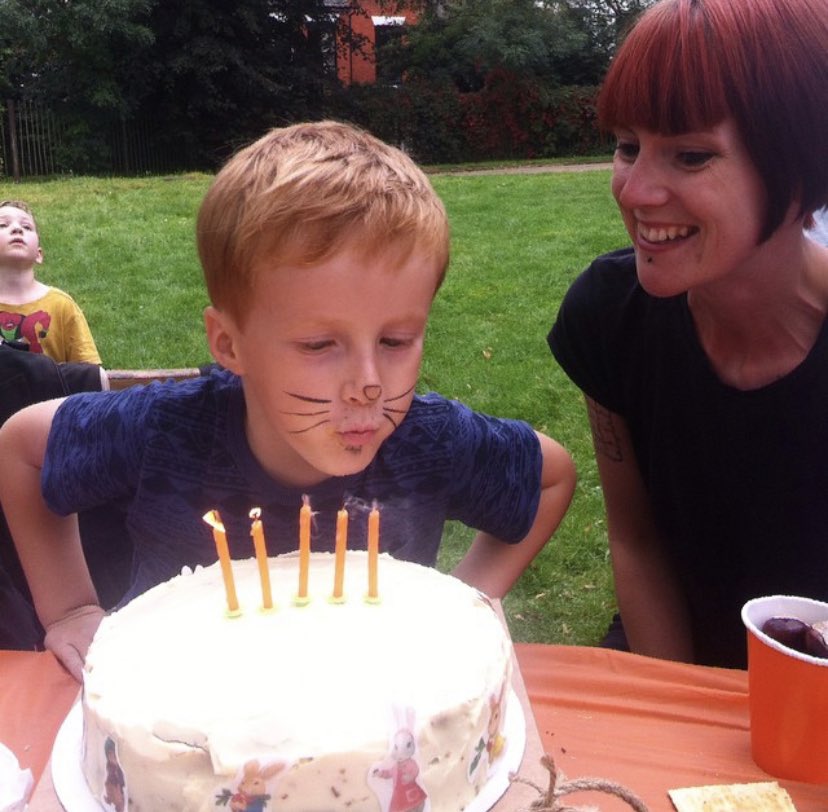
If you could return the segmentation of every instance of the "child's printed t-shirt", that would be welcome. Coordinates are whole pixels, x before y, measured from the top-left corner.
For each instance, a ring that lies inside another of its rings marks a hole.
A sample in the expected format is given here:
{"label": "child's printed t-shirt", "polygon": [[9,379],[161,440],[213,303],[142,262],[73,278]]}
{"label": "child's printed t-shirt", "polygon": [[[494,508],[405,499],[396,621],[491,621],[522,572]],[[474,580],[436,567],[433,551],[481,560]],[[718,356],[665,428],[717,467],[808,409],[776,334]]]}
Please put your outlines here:
{"label": "child's printed t-shirt", "polygon": [[84,314],[72,297],[60,289],[52,287],[43,297],[24,304],[8,304],[0,302],[0,336],[7,341],[14,341],[27,344],[30,351],[47,355],[57,362],[82,362],[100,364],[101,360]]}

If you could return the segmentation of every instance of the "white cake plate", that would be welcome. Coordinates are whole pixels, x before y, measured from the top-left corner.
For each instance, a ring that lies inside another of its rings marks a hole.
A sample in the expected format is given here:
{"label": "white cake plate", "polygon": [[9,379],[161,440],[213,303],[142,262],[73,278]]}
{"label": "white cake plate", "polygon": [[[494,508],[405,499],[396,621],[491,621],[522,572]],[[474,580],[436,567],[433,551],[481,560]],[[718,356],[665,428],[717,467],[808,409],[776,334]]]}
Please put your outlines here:
{"label": "white cake plate", "polygon": [[60,802],[67,812],[101,812],[105,807],[97,802],[91,792],[82,771],[83,721],[81,704],[77,702],[70,710],[60,727],[54,743],[51,758],[51,767],[53,786]]}
{"label": "white cake plate", "polygon": [[[83,721],[81,703],[76,703],[63,721],[56,737],[52,752],[51,765],[53,785],[58,798],[66,812],[101,812],[108,808],[94,797],[82,773]],[[522,760],[526,742],[526,727],[523,709],[515,692],[511,689],[504,722],[503,734],[506,744],[503,755],[498,761],[492,774],[480,793],[466,808],[466,812],[487,812],[494,806],[509,787],[511,774],[517,773]]]}

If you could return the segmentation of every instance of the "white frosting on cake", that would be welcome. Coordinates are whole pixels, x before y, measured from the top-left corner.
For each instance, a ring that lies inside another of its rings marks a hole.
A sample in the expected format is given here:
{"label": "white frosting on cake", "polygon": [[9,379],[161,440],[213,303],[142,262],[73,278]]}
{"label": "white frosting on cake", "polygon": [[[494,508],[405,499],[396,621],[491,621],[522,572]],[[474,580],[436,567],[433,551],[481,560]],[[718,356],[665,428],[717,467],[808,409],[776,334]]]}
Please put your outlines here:
{"label": "white frosting on cake", "polygon": [[[461,812],[481,789],[502,745],[498,720],[502,719],[511,670],[511,644],[500,620],[485,597],[453,577],[383,555],[379,559],[379,604],[366,603],[367,554],[351,551],[345,566],[345,603],[329,602],[334,580],[334,555],[312,554],[308,605],[295,606],[299,560],[296,554],[269,559],[275,610],[261,611],[262,591],[256,559],[232,562],[241,616],[228,618],[221,570],[217,564],[157,586],[103,620],[88,654],[84,682],[84,772],[94,797],[117,796],[117,788],[107,785],[106,740],[117,762],[109,781],[122,770],[129,810],[278,810],[284,812],[400,812],[424,808],[426,812]],[[409,779],[410,807],[399,801],[405,778]]]}

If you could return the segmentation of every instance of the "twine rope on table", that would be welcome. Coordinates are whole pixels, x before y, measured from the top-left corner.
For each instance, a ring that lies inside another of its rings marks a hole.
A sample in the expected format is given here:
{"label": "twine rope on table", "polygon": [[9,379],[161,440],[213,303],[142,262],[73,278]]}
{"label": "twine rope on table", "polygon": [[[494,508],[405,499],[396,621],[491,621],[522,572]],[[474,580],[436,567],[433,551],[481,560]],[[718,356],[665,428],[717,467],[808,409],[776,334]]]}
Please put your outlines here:
{"label": "twine rope on table", "polygon": [[560,801],[562,797],[575,792],[602,792],[614,795],[624,801],[637,812],[648,812],[646,805],[633,793],[621,784],[600,778],[583,778],[566,780],[562,772],[559,772],[552,757],[546,753],[540,760],[541,764],[549,773],[549,783],[546,790],[527,779],[520,776],[514,776],[509,780],[526,784],[536,789],[541,797],[531,803],[530,810],[534,812],[587,812],[591,807],[572,806]]}

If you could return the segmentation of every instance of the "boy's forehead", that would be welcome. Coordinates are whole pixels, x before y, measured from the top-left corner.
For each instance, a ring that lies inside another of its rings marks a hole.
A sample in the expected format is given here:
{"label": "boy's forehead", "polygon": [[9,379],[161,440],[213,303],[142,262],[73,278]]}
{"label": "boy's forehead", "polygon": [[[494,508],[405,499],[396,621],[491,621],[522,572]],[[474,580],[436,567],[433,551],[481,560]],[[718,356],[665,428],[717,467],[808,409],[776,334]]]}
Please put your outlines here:
{"label": "boy's forehead", "polygon": [[323,292],[330,293],[333,288],[341,288],[347,291],[370,289],[381,279],[400,285],[399,292],[419,290],[426,291],[432,299],[441,279],[441,263],[434,257],[416,252],[407,252],[403,254],[365,251],[358,247],[354,250],[339,251],[317,262],[305,263],[300,261],[286,262],[262,257],[256,266],[252,275],[252,299],[255,304],[256,295],[266,290],[280,290],[286,292],[297,287],[300,292],[321,285]]}
{"label": "boy's forehead", "polygon": [[0,217],[18,219],[34,223],[34,219],[30,213],[16,206],[10,205],[7,205],[0,207]]}
{"label": "boy's forehead", "polygon": [[281,274],[307,273],[316,268],[339,267],[355,280],[359,279],[359,269],[366,266],[383,267],[391,276],[404,268],[414,267],[425,277],[439,281],[443,274],[443,261],[416,242],[395,243],[379,246],[363,239],[356,238],[347,240],[321,258],[309,261],[303,256],[301,245],[294,250],[276,251],[272,254],[262,253],[254,263],[253,285],[264,275]]}

